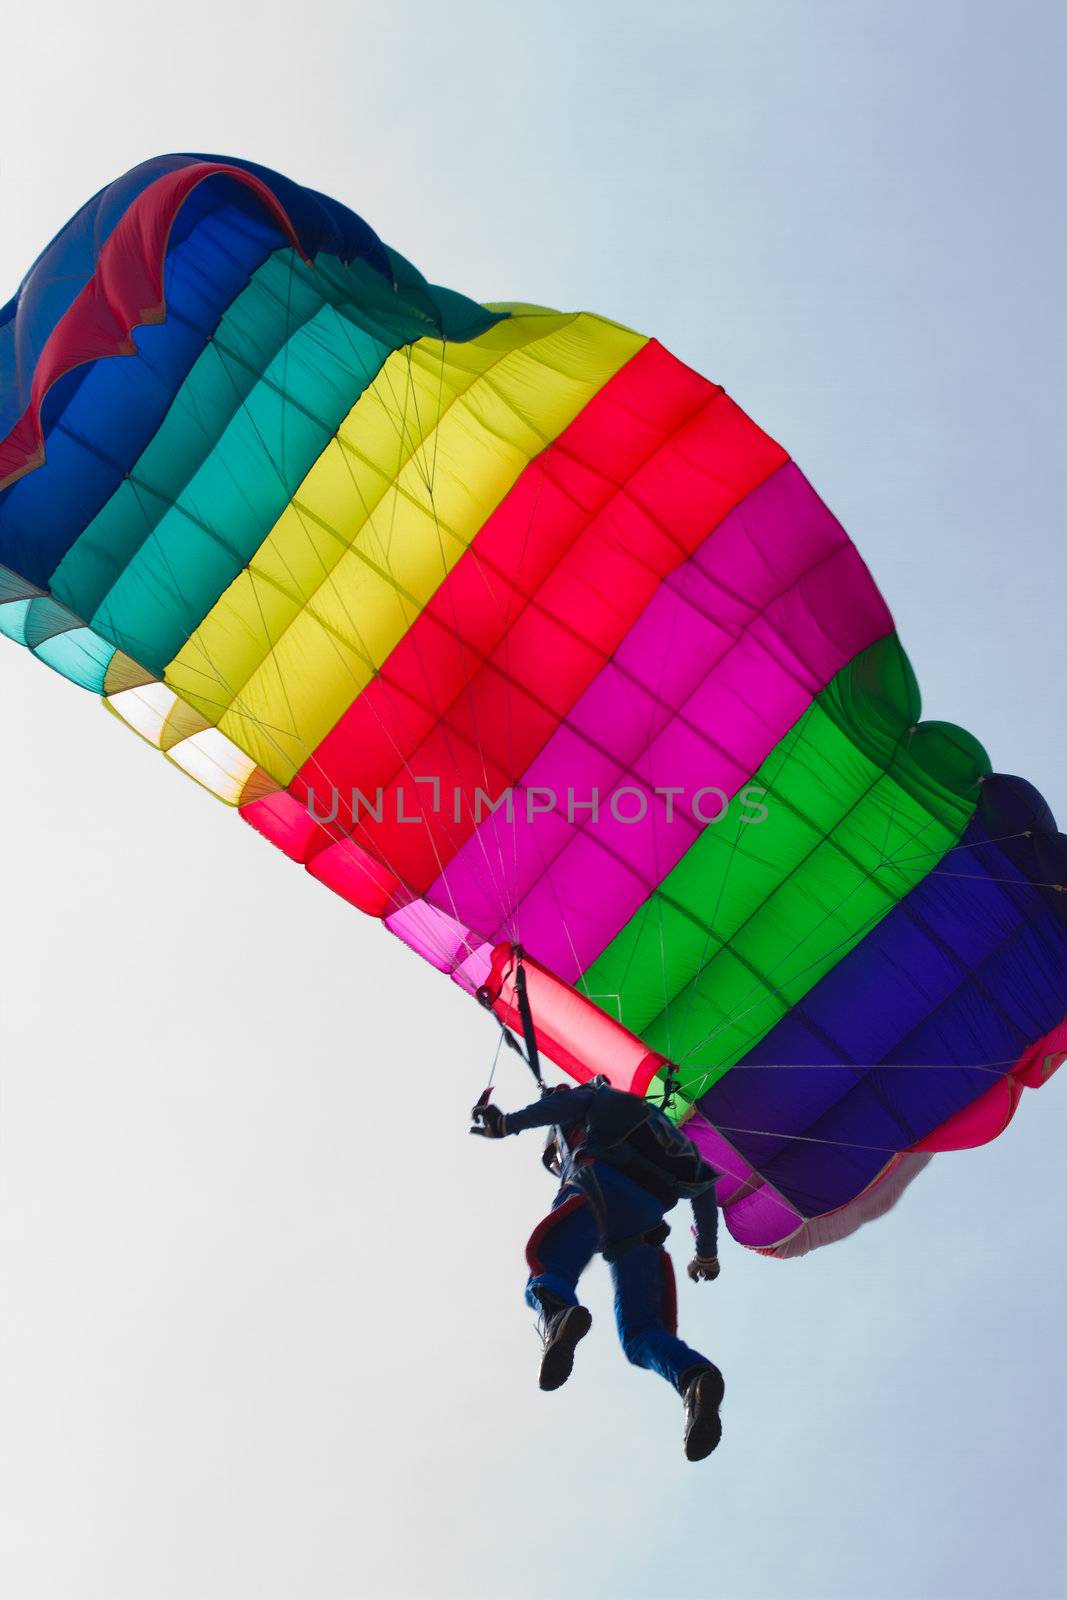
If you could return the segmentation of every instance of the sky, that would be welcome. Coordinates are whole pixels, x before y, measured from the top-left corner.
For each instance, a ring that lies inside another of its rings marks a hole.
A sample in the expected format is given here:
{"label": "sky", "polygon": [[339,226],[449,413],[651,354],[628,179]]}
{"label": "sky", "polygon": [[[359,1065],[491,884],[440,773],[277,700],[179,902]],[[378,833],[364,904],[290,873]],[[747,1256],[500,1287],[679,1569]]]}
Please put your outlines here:
{"label": "sky", "polygon": [[[725,1439],[708,1463],[683,1461],[680,1402],[659,1379],[627,1367],[614,1342],[605,1272],[589,1275],[594,1328],[564,1393],[537,1392],[538,1345],[521,1298],[523,1241],[549,1200],[536,1137],[495,1146],[468,1140],[466,1112],[488,1073],[495,1030],[468,998],[344,903],[320,890],[73,687],[0,640],[0,1588],[17,1600],[578,1600],[1061,1600],[1065,1587],[1062,1199],[1059,1170],[1067,1119],[1063,1082],[1028,1095],[1008,1135],[988,1148],[937,1157],[888,1217],[827,1250],[779,1264],[725,1243],[719,1281],[680,1289],[682,1329],[726,1371]],[[594,309],[651,334],[727,390],[789,449],[855,539],[888,599],[924,690],[924,713],[972,728],[1000,770],[1025,773],[1067,817],[1067,683],[1062,669],[1064,296],[1062,8],[937,0],[496,5],[306,0],[300,7],[57,2],[8,17],[0,124],[0,300],[85,197],[147,155],[179,148],[241,154],[342,198],[433,279],[479,297]],[[503,1065],[499,1099],[525,1099],[521,1068]]]}

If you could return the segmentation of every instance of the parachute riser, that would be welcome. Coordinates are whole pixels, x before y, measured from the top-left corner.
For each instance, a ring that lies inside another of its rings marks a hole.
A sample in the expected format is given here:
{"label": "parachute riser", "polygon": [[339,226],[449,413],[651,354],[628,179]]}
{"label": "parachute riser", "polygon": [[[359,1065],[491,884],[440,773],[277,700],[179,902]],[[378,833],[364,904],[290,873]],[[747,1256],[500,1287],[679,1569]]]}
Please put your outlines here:
{"label": "parachute riser", "polygon": [[[523,1046],[519,1043],[506,1022],[497,1017],[504,1043],[520,1057],[533,1075],[542,1094],[546,1092],[548,1087],[543,1078],[536,1035],[528,993],[522,946],[513,945],[511,953],[515,964],[514,979],[516,1000],[523,1036]],[[495,997],[487,985],[476,991],[476,998],[482,1006],[496,1016],[494,1009]]]}

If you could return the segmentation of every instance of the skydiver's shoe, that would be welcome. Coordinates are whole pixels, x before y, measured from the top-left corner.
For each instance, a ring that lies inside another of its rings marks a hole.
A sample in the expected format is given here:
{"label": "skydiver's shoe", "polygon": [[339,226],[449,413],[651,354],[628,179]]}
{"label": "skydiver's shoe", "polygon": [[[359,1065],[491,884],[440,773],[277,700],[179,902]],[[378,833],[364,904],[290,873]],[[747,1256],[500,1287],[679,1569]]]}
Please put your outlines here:
{"label": "skydiver's shoe", "polygon": [[576,1346],[590,1330],[592,1319],[589,1310],[581,1305],[568,1305],[546,1295],[541,1296],[543,1310],[540,1325],[543,1349],[538,1386],[544,1391],[556,1390],[564,1384],[572,1371]]}
{"label": "skydiver's shoe", "polygon": [[722,1430],[719,1411],[724,1396],[725,1386],[722,1374],[714,1365],[709,1364],[696,1371],[684,1388],[685,1419],[684,1448],[686,1458],[691,1461],[702,1460],[712,1453],[720,1441]]}

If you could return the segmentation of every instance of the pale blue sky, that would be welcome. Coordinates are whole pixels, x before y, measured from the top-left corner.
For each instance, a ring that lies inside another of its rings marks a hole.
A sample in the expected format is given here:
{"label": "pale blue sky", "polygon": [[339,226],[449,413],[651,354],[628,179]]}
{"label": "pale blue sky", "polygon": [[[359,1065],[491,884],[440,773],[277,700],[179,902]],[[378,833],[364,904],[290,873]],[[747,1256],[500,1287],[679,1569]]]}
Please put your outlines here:
{"label": "pale blue sky", "polygon": [[[535,1340],[520,1300],[522,1241],[548,1200],[535,1140],[495,1148],[467,1140],[465,1114],[492,1056],[493,1031],[468,1000],[349,908],[315,887],[82,696],[13,646],[2,648],[0,1118],[0,1587],[18,1600],[460,1600],[713,1600],[1060,1600],[1065,1591],[1062,1180],[1065,1084],[1029,1096],[1007,1137],[982,1151],[937,1158],[889,1218],[802,1262],[771,1263],[727,1245],[718,1284],[681,1290],[682,1325],[727,1371],[726,1433],[719,1453],[698,1469],[681,1460],[678,1402],[659,1380],[627,1368],[615,1346],[602,1275],[589,1282],[596,1325],[565,1392],[537,1393]],[[241,153],[340,196],[435,279],[480,296],[595,308],[652,334],[728,390],[791,451],[853,535],[892,605],[933,715],[977,731],[1000,769],[1027,774],[1067,818],[1063,612],[1063,65],[1067,25],[1057,5],[958,3],[448,4],[183,5],[163,13],[117,0],[61,3],[7,20],[0,146],[0,297],[86,195],[145,155],[184,147]],[[392,1151],[367,1144],[368,1093],[395,1108],[423,1170],[397,1191]],[[501,1097],[518,1101],[526,1082],[505,1067]]]}

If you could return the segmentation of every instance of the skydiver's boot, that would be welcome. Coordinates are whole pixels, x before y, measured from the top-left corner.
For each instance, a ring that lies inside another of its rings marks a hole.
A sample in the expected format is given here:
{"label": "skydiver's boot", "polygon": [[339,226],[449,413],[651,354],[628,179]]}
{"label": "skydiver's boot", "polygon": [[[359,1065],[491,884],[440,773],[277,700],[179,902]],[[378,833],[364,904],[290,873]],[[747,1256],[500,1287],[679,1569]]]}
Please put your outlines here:
{"label": "skydiver's boot", "polygon": [[709,1363],[683,1375],[680,1384],[685,1406],[684,1448],[686,1457],[690,1462],[704,1459],[713,1452],[720,1440],[722,1430],[719,1411],[724,1395],[725,1386],[721,1371]]}
{"label": "skydiver's boot", "polygon": [[592,1318],[589,1310],[581,1305],[570,1305],[544,1289],[536,1291],[542,1310],[539,1327],[543,1345],[543,1354],[540,1367],[539,1386],[544,1391],[555,1390],[565,1383],[572,1371],[575,1349],[578,1343],[590,1330]]}

